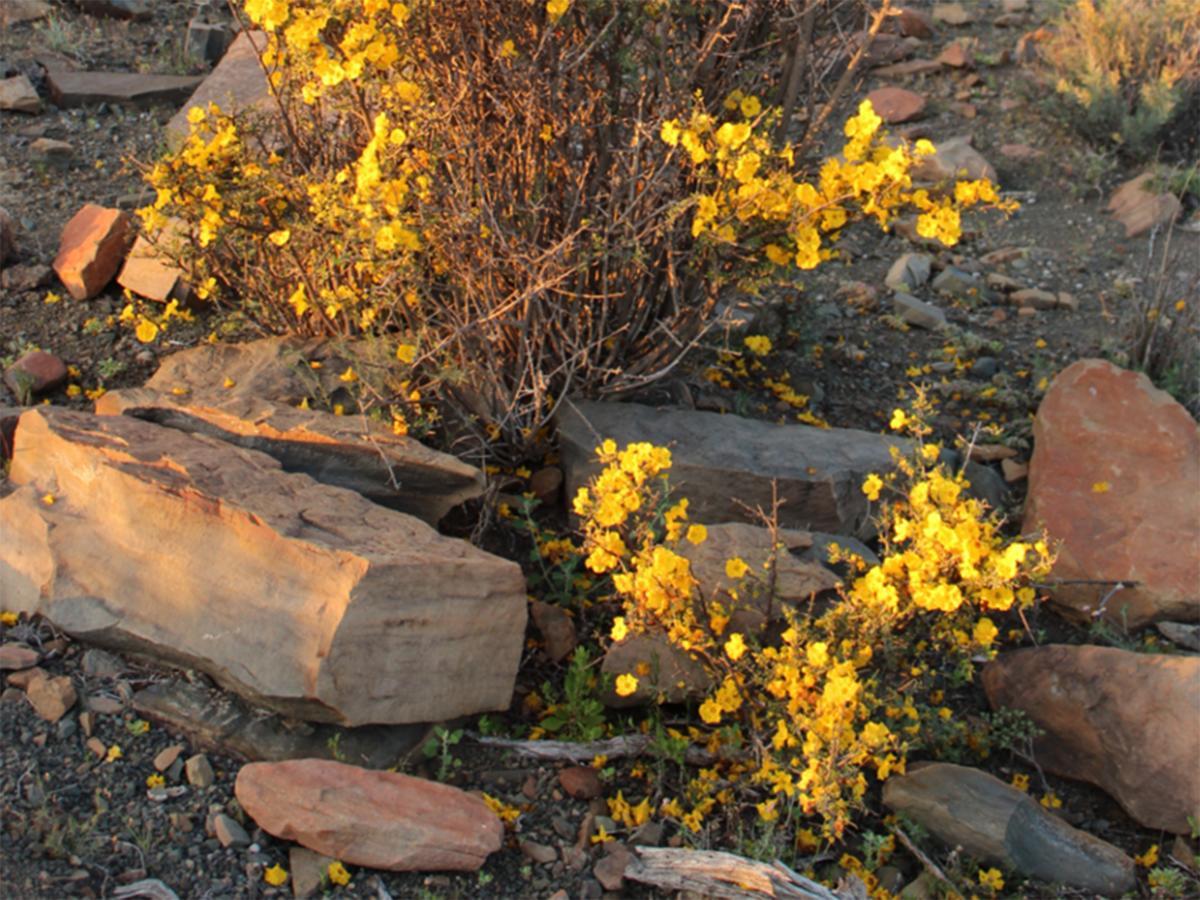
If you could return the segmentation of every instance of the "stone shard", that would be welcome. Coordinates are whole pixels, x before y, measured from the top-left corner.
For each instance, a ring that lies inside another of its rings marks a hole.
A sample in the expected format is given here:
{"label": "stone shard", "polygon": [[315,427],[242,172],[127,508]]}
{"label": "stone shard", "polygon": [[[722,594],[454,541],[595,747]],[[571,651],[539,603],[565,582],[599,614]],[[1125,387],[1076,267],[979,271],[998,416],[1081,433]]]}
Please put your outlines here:
{"label": "stone shard", "polygon": [[961,178],[974,180],[986,179],[994,183],[997,179],[996,170],[982,155],[971,146],[971,139],[969,135],[962,135],[951,138],[935,141],[936,152],[932,155],[921,157],[913,167],[911,175],[915,181],[925,181],[939,183]]}
{"label": "stone shard", "polygon": [[[1034,422],[1034,448],[1028,475],[1028,492],[1023,527],[1026,534],[1044,528],[1059,549],[1052,581],[1103,581],[1109,584],[1062,584],[1054,588],[1050,599],[1070,617],[1084,621],[1101,614],[1100,604],[1111,591],[1102,613],[1113,623],[1135,628],[1163,620],[1200,621],[1200,508],[1195,489],[1200,483],[1200,426],[1169,394],[1154,387],[1147,377],[1094,358],[1073,363],[1056,377],[1042,400]],[[1112,592],[1116,583],[1138,584]]]}
{"label": "stone shard", "polygon": [[1200,702],[1200,657],[1189,655],[1154,655],[1096,646],[1048,645],[1003,653],[983,669],[982,682],[992,706],[1023,709],[1044,733],[1034,744],[1035,757],[1044,768],[1067,777],[1090,782],[1108,792],[1143,826],[1185,834],[1189,832],[1188,816],[1200,817],[1200,727],[1196,724]]}
{"label": "stone shard", "polygon": [[[194,300],[194,295],[181,270],[162,251],[171,244],[152,242],[143,235],[138,235],[117,278],[117,283],[137,295],[145,298],[164,303],[171,299],[177,299],[183,305],[191,305]],[[172,242],[179,239],[176,228],[162,232],[159,241]]]}
{"label": "stone shard", "polygon": [[[484,473],[452,456],[431,449],[365,416],[338,416],[324,411],[296,409],[295,403],[320,391],[318,380],[306,359],[324,352],[319,343],[271,339],[240,345],[205,345],[170,356],[143,388],[108,392],[95,403],[98,415],[129,415],[183,431],[208,435],[245,448],[264,452],[279,460],[285,471],[304,473],[323,483],[354,490],[372,501],[436,524],[452,507],[481,495],[484,489]],[[329,366],[334,385],[346,364]]]}
{"label": "stone shard", "polygon": [[1122,184],[1113,194],[1106,209],[1125,229],[1125,236],[1129,238],[1142,234],[1157,226],[1167,224],[1181,214],[1182,206],[1178,198],[1169,191],[1153,192],[1152,187],[1157,175],[1151,171],[1142,174]]}
{"label": "stone shard", "polygon": [[166,125],[166,140],[170,148],[177,149],[184,141],[189,133],[188,113],[194,107],[206,108],[211,103],[216,103],[222,110],[230,112],[252,108],[268,109],[272,101],[266,77],[257,55],[266,48],[267,35],[260,31],[243,31],[236,37],[212,72],[197,86],[186,103]]}
{"label": "stone shard", "polygon": [[41,112],[42,108],[41,100],[29,78],[23,74],[18,75],[0,80],[0,110],[6,110],[34,114]]}
{"label": "stone shard", "polygon": [[453,787],[393,772],[370,771],[335,762],[316,760],[300,760],[278,763],[251,763],[238,772],[235,789],[239,804],[261,828],[280,839],[294,841],[314,851],[353,865],[395,871],[475,871],[503,844],[504,828],[496,814],[479,798]]}
{"label": "stone shard", "polygon": [[601,701],[610,708],[624,708],[643,705],[652,702],[660,694],[669,704],[702,697],[711,686],[711,679],[700,661],[659,634],[646,633],[631,636],[610,646],[601,665],[601,672],[613,679],[625,674],[646,673],[637,675],[638,684],[633,694],[621,696],[611,687],[600,694]]}
{"label": "stone shard", "polygon": [[53,103],[63,109],[102,103],[121,104],[144,107],[162,103],[174,104],[182,102],[203,80],[196,76],[167,75],[106,71],[77,71],[51,66],[47,71],[47,85]]}
{"label": "stone shard", "polygon": [[72,297],[78,300],[90,299],[100,293],[113,278],[121,264],[133,234],[128,215],[121,210],[104,208],[90,203],[80,209],[64,227],[60,240],[59,251],[53,262],[53,268]]}
{"label": "stone shard", "polygon": [[924,97],[912,91],[892,86],[886,86],[872,91],[866,96],[879,116],[888,124],[897,124],[907,122],[921,116],[927,105]]}
{"label": "stone shard", "polygon": [[101,646],[139,653],[205,671],[225,687],[288,716],[350,725],[430,721],[508,707],[524,637],[526,606],[524,580],[517,566],[438,533],[418,520],[299,474],[286,474],[271,456],[127,417],[106,417],[37,407],[21,416],[9,479],[16,489],[0,501],[6,539],[0,542],[0,595],[11,610],[41,613],[69,633]]}
{"label": "stone shard", "polygon": [[902,439],[851,429],[823,429],[802,425],[784,425],[707,412],[657,408],[635,404],[578,402],[564,408],[557,418],[569,498],[601,469],[594,459],[594,449],[601,439],[612,438],[620,445],[644,440],[672,449],[671,480],[678,495],[689,499],[689,513],[693,521],[708,523],[746,521],[748,514],[735,500],[750,506],[771,509],[773,479],[778,482],[781,526],[870,537],[873,531],[861,485],[867,474],[892,468],[891,446],[904,447]]}
{"label": "stone shard", "polygon": [[950,846],[961,846],[967,855],[988,863],[998,863],[1026,875],[1106,895],[1118,895],[1134,888],[1134,861],[1116,847],[1071,826],[1042,809],[1034,798],[982,771],[954,764],[936,763],[916,767],[906,775],[890,777],[884,786],[884,804],[912,819]]}

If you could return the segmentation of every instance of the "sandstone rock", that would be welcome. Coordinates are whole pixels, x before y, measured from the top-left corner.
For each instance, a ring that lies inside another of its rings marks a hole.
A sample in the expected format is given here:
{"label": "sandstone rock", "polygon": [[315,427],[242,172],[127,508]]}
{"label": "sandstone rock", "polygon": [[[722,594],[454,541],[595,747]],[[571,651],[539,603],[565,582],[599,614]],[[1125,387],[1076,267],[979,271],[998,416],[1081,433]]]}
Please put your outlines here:
{"label": "sandstone rock", "polygon": [[[27,265],[13,265],[6,268],[0,273],[0,288],[16,292],[33,290],[48,286],[54,282],[54,270],[48,266],[39,264],[29,264]],[[4,213],[0,209],[0,243],[4,243],[2,234]]]}
{"label": "sandstone rock", "polygon": [[26,353],[8,368],[5,374],[5,382],[18,398],[44,393],[55,388],[65,381],[68,374],[66,365],[59,357],[41,350],[33,350]]}
{"label": "sandstone rock", "polygon": [[884,803],[913,820],[950,846],[961,846],[967,855],[990,864],[1000,864],[1026,875],[1100,894],[1118,895],[1134,888],[1134,861],[1115,847],[1050,815],[1030,796],[982,771],[952,764],[934,763],[888,779],[884,786]]}
{"label": "sandstone rock", "polygon": [[628,404],[579,402],[565,408],[558,416],[559,435],[569,497],[601,468],[594,461],[594,449],[601,439],[612,438],[621,446],[639,440],[671,447],[673,463],[670,475],[677,495],[689,498],[691,520],[706,523],[745,521],[748,513],[733,498],[751,507],[771,508],[771,480],[779,482],[780,526],[870,537],[872,529],[860,484],[867,474],[891,467],[890,447],[903,445],[899,439],[855,430],[776,424],[729,415]]}
{"label": "sandstone rock", "polygon": [[1012,292],[1009,297],[1010,302],[1018,306],[1026,306],[1042,310],[1053,309],[1059,306],[1057,295],[1053,292],[1035,288],[1024,288]]}
{"label": "sandstone rock", "polygon": [[1152,185],[1156,176],[1154,172],[1147,172],[1122,184],[1113,194],[1106,209],[1124,226],[1127,239],[1142,234],[1157,226],[1167,224],[1181,213],[1182,207],[1177,197],[1168,191],[1153,194]]}
{"label": "sandstone rock", "polygon": [[229,693],[178,680],[153,683],[133,696],[133,706],[139,715],[188,735],[194,745],[255,761],[278,761],[304,758],[339,759],[369,768],[387,768],[425,742],[431,728],[426,724],[402,725],[370,725],[346,729],[334,725],[288,720],[248,705]]}
{"label": "sandstone rock", "polygon": [[70,142],[42,137],[32,142],[29,148],[32,155],[36,158],[49,162],[64,164],[68,163],[73,159],[75,151],[74,147]]}
{"label": "sandstone rock", "polygon": [[[736,612],[731,619],[730,630],[757,630],[765,623],[768,601],[766,594],[767,573],[764,567],[772,552],[771,534],[767,528],[743,523],[725,523],[707,526],[707,539],[696,546],[685,540],[677,547],[678,553],[690,561],[692,574],[697,578],[700,595],[706,599],[719,599]],[[775,594],[771,611],[773,620],[782,616],[784,608],[810,601],[815,595],[836,588],[838,577],[819,563],[801,559],[789,551],[807,549],[813,545],[812,535],[803,531],[779,529],[778,538],[785,548],[777,554],[775,568]],[[754,576],[739,580],[730,579],[725,572],[726,560],[738,556],[746,562]],[[731,589],[738,589],[739,601],[732,602],[729,595]],[[749,617],[741,615],[739,611],[754,613]]]}
{"label": "sandstone rock", "polygon": [[74,0],[75,4],[88,13],[95,16],[140,21],[147,21],[153,16],[146,0]]}
{"label": "sandstone rock", "polygon": [[1001,470],[1004,478],[1007,483],[1014,483],[1022,480],[1026,478],[1028,474],[1028,465],[1012,459],[1005,459],[1001,461]]}
{"label": "sandstone rock", "polygon": [[[138,235],[117,278],[117,283],[138,296],[164,303],[171,299],[178,299],[182,305],[193,305],[194,295],[182,272],[159,248],[160,244],[151,242],[143,235]],[[174,229],[165,229],[159,240],[169,242],[177,239]]]}
{"label": "sandstone rock", "polygon": [[35,650],[23,644],[9,642],[0,646],[0,671],[24,670],[36,666],[40,659],[40,654]]}
{"label": "sandstone rock", "polygon": [[959,42],[955,41],[945,47],[936,59],[940,64],[954,68],[965,68],[973,65],[973,55]]}
{"label": "sandstone rock", "polygon": [[974,21],[974,17],[958,2],[950,3],[934,3],[932,14],[934,21],[941,22],[955,26],[962,26]]}
{"label": "sandstone rock", "polygon": [[250,842],[249,836],[244,828],[235,820],[226,814],[220,813],[213,818],[213,835],[224,848],[239,848],[248,846]]}
{"label": "sandstone rock", "polygon": [[478,798],[452,787],[393,772],[376,772],[329,761],[302,760],[279,763],[250,763],[238,772],[235,789],[239,804],[261,828],[280,839],[295,841],[314,851],[336,857],[344,863],[394,871],[452,870],[473,872],[483,864],[488,855],[500,849],[505,831],[498,817]]}
{"label": "sandstone rock", "polygon": [[36,713],[41,717],[51,723],[56,722],[74,706],[77,700],[77,694],[70,678],[66,676],[36,678],[26,686],[26,694]]}
{"label": "sandstone rock", "polygon": [[910,294],[924,285],[929,280],[932,270],[932,257],[927,254],[913,253],[904,254],[894,261],[885,278],[885,285],[893,291],[902,291]]}
{"label": "sandstone rock", "polygon": [[265,49],[267,38],[264,32],[243,31],[238,35],[215,68],[195,89],[186,103],[172,118],[166,126],[166,142],[171,149],[178,149],[189,133],[188,112],[195,106],[206,108],[211,103],[215,103],[223,110],[230,112],[252,108],[267,109],[272,102],[265,74],[258,58],[258,53]]}
{"label": "sandstone rock", "polygon": [[36,680],[49,677],[48,673],[40,667],[30,668],[12,672],[7,676],[6,681],[9,686],[18,688],[24,691]]}
{"label": "sandstone rock", "polygon": [[910,36],[922,39],[927,39],[933,37],[934,29],[932,19],[922,10],[906,6],[899,9],[897,19],[900,32],[903,36]]}
{"label": "sandstone rock", "polygon": [[47,17],[51,11],[49,3],[44,0],[6,0],[0,7],[0,29],[5,29],[12,26],[38,21]]}
{"label": "sandstone rock", "polygon": [[943,66],[937,61],[922,58],[904,61],[875,69],[872,74],[882,78],[895,78],[912,77],[940,72]]}
{"label": "sandstone rock", "polygon": [[[1143,375],[1094,359],[1076,362],[1056,377],[1043,399],[1034,422],[1034,443],[1023,529],[1026,534],[1044,528],[1059,547],[1052,580],[1098,580],[1139,584],[1113,592],[1103,611],[1108,620],[1134,629],[1161,619],[1200,621],[1200,508],[1193,487],[1200,483],[1200,428],[1183,407]],[[1065,584],[1055,587],[1051,600],[1072,618],[1086,620],[1099,614],[1098,606],[1113,585]]]}
{"label": "sandstone rock", "polygon": [[625,870],[632,858],[631,852],[621,844],[614,844],[608,851],[593,867],[593,874],[602,887],[607,891],[620,891],[623,887]]}
{"label": "sandstone rock", "polygon": [[610,708],[625,708],[643,705],[661,693],[669,703],[677,703],[702,696],[710,686],[709,678],[700,662],[691,658],[688,653],[658,635],[643,634],[633,636],[612,645],[607,652],[601,665],[601,671],[613,679],[624,674],[634,674],[638,679],[638,686],[634,693],[623,697],[610,690],[601,694],[600,700]]}
{"label": "sandstone rock", "polygon": [[564,769],[559,773],[559,782],[568,795],[577,799],[590,800],[600,796],[603,792],[603,787],[598,774],[592,766],[572,766]]}
{"label": "sandstone rock", "polygon": [[555,862],[559,855],[557,850],[552,846],[535,842],[527,839],[521,839],[518,845],[520,851],[524,857],[539,865],[548,865]]}
{"label": "sandstone rock", "polygon": [[157,772],[164,772],[171,768],[184,750],[184,745],[180,744],[174,744],[157,753],[153,760],[153,765]]}
{"label": "sandstone rock", "polygon": [[997,175],[993,166],[970,145],[970,136],[963,135],[940,141],[935,141],[936,153],[920,158],[913,166],[912,175],[915,180],[939,183],[962,177],[974,180],[985,178],[993,182],[997,181]]}
{"label": "sandstone rock", "polygon": [[1200,816],[1200,728],[1196,725],[1200,704],[1200,657],[1154,655],[1096,646],[1048,645],[1003,653],[983,669],[982,682],[992,706],[1023,709],[1044,733],[1034,744],[1035,756],[1041,766],[1058,774],[1095,784],[1113,796],[1134,818],[1147,827],[1185,834],[1189,832],[1188,816]]}
{"label": "sandstone rock", "polygon": [[111,280],[120,266],[132,235],[128,215],[121,210],[105,208],[88,203],[65,226],[61,236],[58,254],[53,262],[53,268],[73,298],[83,300],[96,296]]}
{"label": "sandstone rock", "polygon": [[293,844],[289,849],[289,874],[291,878],[293,895],[298,900],[319,894],[325,882],[328,865],[334,861],[334,857],[326,856]]}
{"label": "sandstone rock", "polygon": [[60,108],[73,108],[102,103],[147,107],[157,104],[174,104],[182,102],[203,80],[196,76],[167,75],[104,71],[77,71],[56,67],[49,67],[46,82],[52,101]]}
{"label": "sandstone rock", "polygon": [[895,124],[906,122],[919,117],[924,112],[926,105],[925,98],[914,92],[901,88],[888,86],[871,91],[865,98],[871,102],[876,112],[886,123]]}
{"label": "sandstone rock", "polygon": [[184,764],[187,780],[192,787],[203,788],[211,786],[215,780],[215,774],[209,761],[204,754],[196,754],[188,759]]}
{"label": "sandstone rock", "polygon": [[[524,636],[526,600],[519,567],[439,534],[415,518],[374,505],[355,494],[281,471],[278,462],[263,454],[129,418],[36,408],[21,417],[10,475],[16,490],[0,500],[0,519],[12,525],[0,547],[0,594],[14,611],[41,612],[67,632],[112,649],[137,651],[205,671],[224,686],[289,716],[350,724],[428,721],[508,707]],[[56,496],[53,506],[40,501],[49,490]]]}
{"label": "sandstone rock", "polygon": [[485,481],[483,473],[451,456],[431,450],[410,437],[394,434],[390,428],[364,416],[336,416],[326,412],[294,408],[304,399],[319,396],[337,399],[346,387],[338,379],[352,361],[325,341],[272,338],[240,344],[204,345],[168,356],[143,389],[109,392],[96,403],[96,411],[103,415],[123,413],[186,431],[206,434],[247,448],[263,451],[279,460],[285,470],[304,473],[320,481],[353,490],[376,502],[435,524],[451,508],[483,493]]}
{"label": "sandstone rock", "polygon": [[0,80],[0,110],[5,110],[35,114],[42,111],[42,102],[32,83],[26,75],[19,74],[14,76]]}
{"label": "sandstone rock", "polygon": [[543,638],[547,657],[553,662],[561,662],[574,650],[577,642],[576,630],[572,618],[563,607],[534,599],[530,603],[530,612],[536,626]]}
{"label": "sandstone rock", "polygon": [[913,326],[931,330],[935,330],[946,325],[947,321],[944,310],[901,291],[895,291],[893,298],[893,311],[905,323]]}

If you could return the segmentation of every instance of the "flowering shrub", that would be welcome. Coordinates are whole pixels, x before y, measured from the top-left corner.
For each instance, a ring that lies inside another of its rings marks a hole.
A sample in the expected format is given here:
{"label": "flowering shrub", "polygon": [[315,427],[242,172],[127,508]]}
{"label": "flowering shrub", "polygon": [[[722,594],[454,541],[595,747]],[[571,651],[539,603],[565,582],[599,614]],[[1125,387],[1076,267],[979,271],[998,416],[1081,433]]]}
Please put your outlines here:
{"label": "flowering shrub", "polygon": [[[1048,573],[1051,560],[1045,542],[1005,541],[981,502],[968,496],[963,475],[946,471],[922,424],[897,409],[891,425],[916,439],[912,455],[896,454],[896,469],[886,476],[868,476],[861,490],[879,504],[881,563],[873,566],[846,554],[855,575],[841,588],[839,601],[823,607],[781,608],[756,632],[732,630],[738,611],[770,594],[772,559],[758,572],[740,558],[727,559],[724,573],[739,586],[716,597],[702,596],[680,545],[705,541],[705,527],[688,523],[687,501],[669,499],[670,451],[645,443],[620,448],[606,440],[596,451],[605,469],[575,497],[574,511],[582,517],[587,568],[611,579],[613,603],[620,605],[610,630],[614,642],[635,634],[658,633],[702,663],[712,686],[697,709],[704,728],[695,731],[723,761],[694,779],[688,789],[689,811],[676,807],[681,823],[695,831],[715,804],[740,794],[754,801],[761,820],[819,818],[825,838],[840,838],[867,791],[869,776],[882,780],[903,769],[910,751],[943,738],[951,714],[944,695],[971,680],[975,660],[993,656],[1000,629],[992,617],[1034,603],[1032,582]],[[632,694],[643,671],[618,676],[618,691]]]}
{"label": "flowering shrub", "polygon": [[[847,147],[806,182],[807,150],[785,141],[807,122],[827,122],[829,109],[795,111],[797,97],[836,99],[793,57],[779,107],[764,98],[777,65],[772,37],[799,24],[777,5],[705,0],[676,8],[658,0],[617,3],[393,0],[243,0],[247,19],[270,38],[262,56],[275,104],[270,113],[193,109],[190,138],[147,173],[157,198],[142,214],[148,230],[179,230],[181,263],[200,292],[233,306],[267,330],[381,338],[392,357],[379,395],[403,424],[412,398],[434,385],[457,433],[520,447],[535,439],[566,392],[600,397],[643,385],[666,373],[703,334],[722,286],[753,287],[828,259],[839,231],[858,218],[885,226],[901,208],[919,210],[921,232],[954,243],[961,207],[997,201],[991,186],[973,182],[944,197],[913,190],[908,173],[914,158],[932,147],[884,144],[877,115],[864,105],[846,126]],[[863,5],[819,1],[803,5],[812,53],[838,52],[851,14],[865,16]]]}

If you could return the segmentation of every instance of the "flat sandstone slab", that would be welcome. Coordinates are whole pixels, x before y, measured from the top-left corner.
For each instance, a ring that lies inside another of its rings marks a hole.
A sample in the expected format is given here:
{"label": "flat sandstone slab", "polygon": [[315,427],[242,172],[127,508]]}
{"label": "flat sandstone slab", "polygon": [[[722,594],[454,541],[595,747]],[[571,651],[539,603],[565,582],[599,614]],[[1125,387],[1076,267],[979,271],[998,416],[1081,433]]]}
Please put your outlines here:
{"label": "flat sandstone slab", "polygon": [[203,670],[224,687],[290,717],[352,725],[434,721],[508,707],[524,638],[526,607],[524,579],[518,566],[438,533],[414,517],[382,508],[349,491],[317,483],[305,475],[285,473],[271,456],[127,417],[102,417],[60,409],[34,408],[20,417],[9,479],[16,489],[0,501],[0,594],[9,610],[41,613],[66,631],[89,642]]}

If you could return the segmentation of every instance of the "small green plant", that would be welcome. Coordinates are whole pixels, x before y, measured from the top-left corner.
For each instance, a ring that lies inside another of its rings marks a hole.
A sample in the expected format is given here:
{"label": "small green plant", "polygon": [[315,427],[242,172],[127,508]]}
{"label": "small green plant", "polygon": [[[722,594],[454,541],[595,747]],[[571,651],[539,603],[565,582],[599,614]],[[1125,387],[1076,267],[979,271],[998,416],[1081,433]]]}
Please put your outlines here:
{"label": "small green plant", "polygon": [[1195,895],[1191,889],[1195,887],[1184,873],[1178,869],[1166,866],[1154,866],[1148,873],[1147,883],[1151,889],[1151,896],[1158,898],[1181,898]]}
{"label": "small green plant", "polygon": [[122,372],[126,367],[125,363],[112,357],[107,357],[99,362],[97,366],[97,371],[100,376],[105,379],[114,377]]}
{"label": "small green plant", "polygon": [[594,695],[599,676],[593,673],[591,657],[587,648],[580,646],[575,649],[564,679],[561,699],[557,699],[558,695],[553,685],[548,681],[544,683],[542,692],[548,703],[547,714],[538,725],[547,733],[567,740],[580,741],[590,741],[599,739],[604,735],[606,724],[603,705]]}
{"label": "small green plant", "polygon": [[986,724],[986,743],[989,751],[1002,750],[1020,758],[1028,760],[1033,758],[1033,741],[1044,733],[1023,709],[1001,708],[989,713],[984,713],[982,717]]}
{"label": "small green plant", "polygon": [[346,762],[347,758],[340,746],[340,741],[342,736],[342,732],[336,732],[327,739],[326,745],[332,759],[339,762]]}
{"label": "small green plant", "polygon": [[450,730],[440,726],[435,726],[433,734],[423,746],[422,751],[425,757],[431,760],[437,760],[438,767],[437,776],[438,781],[447,781],[462,765],[462,760],[457,758],[453,754],[453,748],[461,742],[464,734],[461,729]]}

